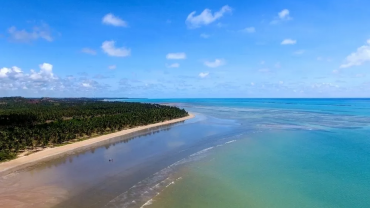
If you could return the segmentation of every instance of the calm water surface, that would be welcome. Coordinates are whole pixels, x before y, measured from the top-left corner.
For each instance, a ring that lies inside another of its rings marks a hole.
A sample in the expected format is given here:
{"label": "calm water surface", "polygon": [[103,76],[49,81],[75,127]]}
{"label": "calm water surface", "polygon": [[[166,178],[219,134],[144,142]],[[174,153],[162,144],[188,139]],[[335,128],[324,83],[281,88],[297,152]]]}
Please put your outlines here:
{"label": "calm water surface", "polygon": [[[129,100],[139,102],[172,103],[197,114],[196,118],[183,123],[151,130],[148,135],[139,134],[128,136],[131,140],[127,142],[119,141],[126,138],[115,138],[110,144],[46,163],[4,179],[0,183],[0,197],[13,193],[15,199],[21,199],[15,192],[20,188],[27,191],[33,190],[37,187],[46,187],[44,196],[61,198],[54,207],[151,207],[156,208],[171,207],[248,207],[252,208],[341,207],[361,208],[370,207],[370,118],[370,100],[366,99],[171,99],[149,100]],[[51,187],[57,187],[60,192],[51,192]],[[113,158],[115,162],[109,162],[108,158]]]}
{"label": "calm water surface", "polygon": [[154,102],[180,103],[194,111],[200,112],[220,118],[231,119],[241,124],[242,133],[234,138],[233,142],[228,142],[223,145],[216,145],[207,150],[205,158],[183,167],[177,173],[175,181],[162,192],[147,202],[146,206],[154,208],[167,207],[204,207],[208,208],[223,207],[280,208],[311,207],[333,208],[344,207],[362,208],[370,207],[370,99],[192,99],[190,100],[157,100]]}

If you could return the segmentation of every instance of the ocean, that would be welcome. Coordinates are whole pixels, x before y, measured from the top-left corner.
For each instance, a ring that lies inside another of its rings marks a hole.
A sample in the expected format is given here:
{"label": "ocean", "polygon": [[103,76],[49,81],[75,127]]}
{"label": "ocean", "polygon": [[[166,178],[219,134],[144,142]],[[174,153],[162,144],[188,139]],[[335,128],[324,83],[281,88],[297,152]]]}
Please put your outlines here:
{"label": "ocean", "polygon": [[370,208],[370,99],[183,99],[181,100],[147,100],[151,102],[175,103],[191,111],[235,122],[237,134],[223,143],[215,145],[206,149],[204,158],[181,168],[176,174],[176,180],[160,193],[147,203],[147,207],[159,208],[168,207],[184,208],[193,207],[215,208],[220,207],[281,208],[311,207],[320,208]]}
{"label": "ocean", "polygon": [[[0,179],[0,199],[5,196],[17,199],[19,193],[39,193],[38,197],[33,197],[34,207],[47,207],[52,204],[56,207],[82,207],[129,208],[133,207],[158,208],[222,208],[226,207],[243,208],[370,208],[370,99],[130,99],[118,101],[144,102],[169,104],[181,107],[197,116],[185,122],[140,132],[121,138],[116,138],[101,146],[73,155],[69,155],[37,166],[4,179]],[[45,198],[56,200],[45,204]],[[114,163],[108,162],[108,158],[114,158]]]}

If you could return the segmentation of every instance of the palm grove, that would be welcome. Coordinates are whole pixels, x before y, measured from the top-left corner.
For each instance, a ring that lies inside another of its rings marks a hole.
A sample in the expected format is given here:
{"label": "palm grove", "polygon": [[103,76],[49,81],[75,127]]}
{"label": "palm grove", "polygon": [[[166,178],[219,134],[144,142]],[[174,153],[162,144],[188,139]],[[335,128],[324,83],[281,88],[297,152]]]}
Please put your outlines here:
{"label": "palm grove", "polygon": [[145,125],[182,117],[189,115],[185,110],[174,107],[155,104],[149,104],[126,102],[105,102],[94,99],[29,99],[18,97],[12,98],[0,98],[0,161],[14,158],[21,151],[25,150],[62,144],[72,140],[88,138],[94,136],[117,131],[138,126]]}

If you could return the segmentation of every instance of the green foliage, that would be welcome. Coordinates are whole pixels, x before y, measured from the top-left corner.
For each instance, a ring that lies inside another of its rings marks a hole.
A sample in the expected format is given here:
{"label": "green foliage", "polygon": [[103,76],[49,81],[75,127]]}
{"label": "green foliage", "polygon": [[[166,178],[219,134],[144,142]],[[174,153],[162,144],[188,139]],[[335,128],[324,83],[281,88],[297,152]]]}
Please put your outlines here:
{"label": "green foliage", "polygon": [[16,153],[3,151],[0,151],[0,161],[3,161],[13,159],[16,157]]}
{"label": "green foliage", "polygon": [[13,158],[19,151],[52,145],[61,144],[71,140],[99,135],[137,126],[145,125],[187,116],[188,114],[185,110],[175,107],[152,104],[148,104],[125,102],[105,102],[94,99],[51,99],[47,98],[37,99],[28,99],[18,97],[14,98],[0,98],[0,161]]}

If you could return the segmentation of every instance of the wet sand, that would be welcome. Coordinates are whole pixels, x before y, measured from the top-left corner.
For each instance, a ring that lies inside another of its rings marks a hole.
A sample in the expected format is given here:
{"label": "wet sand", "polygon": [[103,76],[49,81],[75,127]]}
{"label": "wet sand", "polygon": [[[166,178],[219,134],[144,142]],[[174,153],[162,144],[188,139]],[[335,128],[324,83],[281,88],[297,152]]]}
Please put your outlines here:
{"label": "wet sand", "polygon": [[[125,207],[129,208],[140,207],[156,193],[167,186],[172,181],[172,174],[187,163],[179,162],[184,160],[190,162],[199,156],[193,156],[190,160],[186,159],[191,155],[215,145],[214,143],[235,134],[236,125],[227,121],[223,122],[218,119],[210,118],[201,114],[196,114],[195,118],[176,123],[144,129],[98,142],[85,148],[47,160],[0,177],[0,208],[12,207],[25,208],[31,207],[78,208]],[[108,160],[114,158],[113,163]]]}
{"label": "wet sand", "polygon": [[34,165],[38,163],[68,154],[72,154],[95,145],[99,145],[100,143],[113,138],[133,133],[139,131],[161,126],[175,123],[187,120],[194,117],[193,113],[188,116],[181,118],[148,125],[144,126],[141,126],[105,135],[99,136],[98,137],[74,143],[63,146],[52,148],[47,148],[38,152],[25,156],[6,162],[0,163],[0,176],[3,176],[15,171]]}

